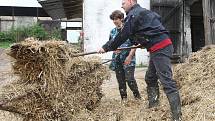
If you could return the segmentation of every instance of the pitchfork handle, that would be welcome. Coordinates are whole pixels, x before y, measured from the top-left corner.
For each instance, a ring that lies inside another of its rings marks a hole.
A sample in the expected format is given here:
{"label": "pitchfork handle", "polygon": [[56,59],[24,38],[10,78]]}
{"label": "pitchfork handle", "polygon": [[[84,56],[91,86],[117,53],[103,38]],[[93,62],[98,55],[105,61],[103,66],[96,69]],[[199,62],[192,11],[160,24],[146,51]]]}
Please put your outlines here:
{"label": "pitchfork handle", "polygon": [[[73,57],[84,56],[84,55],[97,54],[99,52],[95,51],[94,52],[82,53],[74,55],[73,56]],[[141,48],[141,46],[134,46],[130,47],[126,47],[118,48],[115,50],[123,50],[128,49]]]}

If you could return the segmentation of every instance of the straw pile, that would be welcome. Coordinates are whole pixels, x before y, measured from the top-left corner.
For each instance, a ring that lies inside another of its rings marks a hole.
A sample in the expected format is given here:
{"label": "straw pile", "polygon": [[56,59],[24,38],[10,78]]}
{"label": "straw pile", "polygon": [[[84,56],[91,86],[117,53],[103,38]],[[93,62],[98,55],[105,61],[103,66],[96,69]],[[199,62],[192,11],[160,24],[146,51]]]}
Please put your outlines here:
{"label": "straw pile", "polygon": [[[185,63],[175,65],[173,70],[174,72],[174,78],[177,82],[181,97],[182,103],[182,114],[183,121],[215,121],[215,88],[214,90],[215,84],[215,46],[208,46],[199,51],[192,54],[191,55]],[[171,117],[170,113],[171,113],[168,101],[165,94],[164,93],[161,88],[160,93],[161,93],[160,98],[160,106],[155,108],[147,109],[146,106],[147,103],[142,106],[143,107],[139,114],[137,114],[136,119],[135,117],[134,121],[171,121]]]}
{"label": "straw pile", "polygon": [[215,119],[215,88],[214,90],[215,84],[215,46],[207,46],[200,51],[193,53],[188,59],[185,63],[177,65],[174,69],[174,77],[177,81],[180,88],[181,96],[182,96],[183,114],[184,120],[189,121],[214,121]]}
{"label": "straw pile", "polygon": [[75,120],[75,116],[82,110],[90,110],[94,109],[102,97],[102,95],[100,87],[102,83],[108,76],[106,68],[100,64],[101,60],[96,57],[87,58],[79,57],[71,57],[76,53],[78,53],[77,49],[61,41],[45,41],[41,42],[33,39],[29,39],[20,43],[19,43],[12,46],[9,55],[13,57],[15,60],[13,67],[14,71],[14,74],[18,75],[20,78],[5,87],[4,86],[1,96],[0,109],[5,110],[23,115],[26,120],[40,121],[45,120],[56,120],[60,121],[71,120]]}

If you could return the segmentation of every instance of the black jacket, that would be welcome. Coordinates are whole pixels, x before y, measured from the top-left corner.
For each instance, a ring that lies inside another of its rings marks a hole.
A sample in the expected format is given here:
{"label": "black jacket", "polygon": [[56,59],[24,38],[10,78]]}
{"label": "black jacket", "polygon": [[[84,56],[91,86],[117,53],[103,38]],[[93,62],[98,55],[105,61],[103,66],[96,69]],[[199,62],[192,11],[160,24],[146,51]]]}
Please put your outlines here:
{"label": "black jacket", "polygon": [[114,39],[113,41],[109,41],[104,45],[101,47],[106,51],[112,51],[116,49],[117,48],[128,39],[129,39],[134,43],[143,45],[144,47],[148,49],[157,43],[158,43],[163,40],[169,38],[168,33],[168,32],[161,23],[161,19],[159,15],[156,13],[141,7],[139,4],[137,4],[133,6],[127,14],[127,16],[125,19],[124,27],[123,28]]}

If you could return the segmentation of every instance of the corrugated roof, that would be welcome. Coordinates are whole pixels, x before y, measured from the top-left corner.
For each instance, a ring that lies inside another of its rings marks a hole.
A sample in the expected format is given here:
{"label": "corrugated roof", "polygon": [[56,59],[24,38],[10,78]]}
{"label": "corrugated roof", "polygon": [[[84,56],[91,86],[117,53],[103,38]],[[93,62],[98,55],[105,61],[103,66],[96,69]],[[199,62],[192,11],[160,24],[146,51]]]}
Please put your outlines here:
{"label": "corrugated roof", "polygon": [[45,0],[41,1],[43,0],[38,0],[38,1],[42,6],[45,11],[54,19],[60,19],[64,18],[71,19],[78,18],[82,18],[83,4],[83,0]]}

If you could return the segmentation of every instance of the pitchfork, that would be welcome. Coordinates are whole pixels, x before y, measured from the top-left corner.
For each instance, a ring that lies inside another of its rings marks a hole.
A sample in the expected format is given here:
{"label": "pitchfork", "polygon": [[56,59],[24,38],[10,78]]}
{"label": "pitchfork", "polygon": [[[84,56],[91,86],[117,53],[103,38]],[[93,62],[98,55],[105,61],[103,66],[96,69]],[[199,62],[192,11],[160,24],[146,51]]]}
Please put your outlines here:
{"label": "pitchfork", "polygon": [[[97,51],[93,51],[93,52],[84,53],[80,53],[72,56],[73,57],[85,56],[86,55],[97,54],[98,52]],[[142,48],[142,46],[140,45],[136,45],[138,46],[125,47],[115,49],[118,50],[124,50],[129,49]]]}

